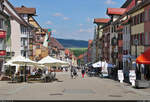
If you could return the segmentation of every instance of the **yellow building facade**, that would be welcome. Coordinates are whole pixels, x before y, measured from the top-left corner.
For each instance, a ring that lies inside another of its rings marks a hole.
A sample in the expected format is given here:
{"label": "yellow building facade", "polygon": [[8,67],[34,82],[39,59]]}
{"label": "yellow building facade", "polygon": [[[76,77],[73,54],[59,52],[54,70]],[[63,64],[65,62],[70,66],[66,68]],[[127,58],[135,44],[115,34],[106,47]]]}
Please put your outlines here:
{"label": "yellow building facade", "polygon": [[[144,22],[142,23],[131,26],[131,37],[133,35],[140,34],[144,33]],[[136,52],[138,57],[142,52],[144,52],[144,46],[142,45],[137,45],[137,48],[136,47],[135,45],[131,45],[131,53],[134,57],[136,54]],[[130,15],[132,18],[144,12],[144,8],[141,9],[136,11]],[[135,50],[137,49],[137,51]]]}
{"label": "yellow building facade", "polygon": [[46,30],[42,29],[41,27],[36,20],[32,17],[29,18],[29,23],[35,27],[37,29],[35,34],[33,38],[34,38],[33,45],[32,44],[33,48],[33,57],[32,55],[33,60],[37,60],[37,61],[47,56],[48,56],[48,51],[49,53],[48,48],[44,47],[43,44],[45,38],[46,32],[47,34]]}

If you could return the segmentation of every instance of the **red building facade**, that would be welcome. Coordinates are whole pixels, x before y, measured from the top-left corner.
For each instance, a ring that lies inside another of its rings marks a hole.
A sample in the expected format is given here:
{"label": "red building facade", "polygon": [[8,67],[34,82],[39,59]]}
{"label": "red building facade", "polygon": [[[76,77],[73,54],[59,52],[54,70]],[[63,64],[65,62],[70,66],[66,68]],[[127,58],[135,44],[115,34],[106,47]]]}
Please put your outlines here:
{"label": "red building facade", "polygon": [[145,14],[145,18],[144,27],[144,32],[145,36],[144,39],[145,43],[144,50],[147,50],[150,46],[150,5],[146,5],[148,6],[145,6],[144,10]]}

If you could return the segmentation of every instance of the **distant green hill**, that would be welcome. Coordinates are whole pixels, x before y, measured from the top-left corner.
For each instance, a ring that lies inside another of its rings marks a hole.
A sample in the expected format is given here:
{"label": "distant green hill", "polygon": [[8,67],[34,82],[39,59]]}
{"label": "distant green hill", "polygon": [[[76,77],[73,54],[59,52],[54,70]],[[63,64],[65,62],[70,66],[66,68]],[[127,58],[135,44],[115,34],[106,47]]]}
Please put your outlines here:
{"label": "distant green hill", "polygon": [[69,50],[73,52],[76,57],[80,56],[80,55],[85,53],[87,50],[87,48],[69,48]]}
{"label": "distant green hill", "polygon": [[66,48],[87,48],[88,46],[88,41],[80,40],[66,39],[55,38]]}

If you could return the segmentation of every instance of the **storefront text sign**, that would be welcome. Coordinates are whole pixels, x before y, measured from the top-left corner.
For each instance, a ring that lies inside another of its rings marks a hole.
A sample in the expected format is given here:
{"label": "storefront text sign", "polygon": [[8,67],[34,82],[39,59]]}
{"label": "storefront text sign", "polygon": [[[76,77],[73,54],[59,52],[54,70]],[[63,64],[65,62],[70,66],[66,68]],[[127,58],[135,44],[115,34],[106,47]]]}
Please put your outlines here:
{"label": "storefront text sign", "polygon": [[118,70],[118,80],[120,80],[120,83],[123,83],[124,78],[123,71],[122,70]]}
{"label": "storefront text sign", "polygon": [[133,87],[134,86],[135,86],[136,75],[135,70],[130,70],[129,75],[129,79]]}

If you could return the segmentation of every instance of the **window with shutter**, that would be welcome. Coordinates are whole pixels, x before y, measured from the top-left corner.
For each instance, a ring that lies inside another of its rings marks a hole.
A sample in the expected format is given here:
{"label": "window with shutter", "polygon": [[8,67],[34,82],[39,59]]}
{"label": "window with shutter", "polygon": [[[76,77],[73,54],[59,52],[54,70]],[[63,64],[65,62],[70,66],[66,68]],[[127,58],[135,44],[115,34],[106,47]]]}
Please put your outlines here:
{"label": "window with shutter", "polygon": [[148,45],[150,45],[150,33],[149,31],[148,41]]}
{"label": "window with shutter", "polygon": [[145,45],[147,45],[147,32],[145,32]]}
{"label": "window with shutter", "polygon": [[143,44],[144,38],[143,40],[144,34],[142,32],[141,37],[141,45],[143,45]]}
{"label": "window with shutter", "polygon": [[136,15],[136,24],[138,24],[138,15]]}
{"label": "window with shutter", "polygon": [[135,15],[134,20],[134,25],[138,24],[137,23],[137,18],[136,20],[137,17]]}
{"label": "window with shutter", "polygon": [[150,8],[149,10],[149,16],[148,17],[150,22]]}
{"label": "window with shutter", "polygon": [[145,10],[145,21],[147,21],[147,17],[148,15],[147,14],[147,10]]}
{"label": "window with shutter", "polygon": [[138,24],[140,24],[140,14],[137,15]]}
{"label": "window with shutter", "polygon": [[138,34],[138,45],[141,45],[141,34]]}
{"label": "window with shutter", "polygon": [[144,19],[145,15],[143,11],[142,16],[142,22],[144,22],[144,21],[145,17]]}

